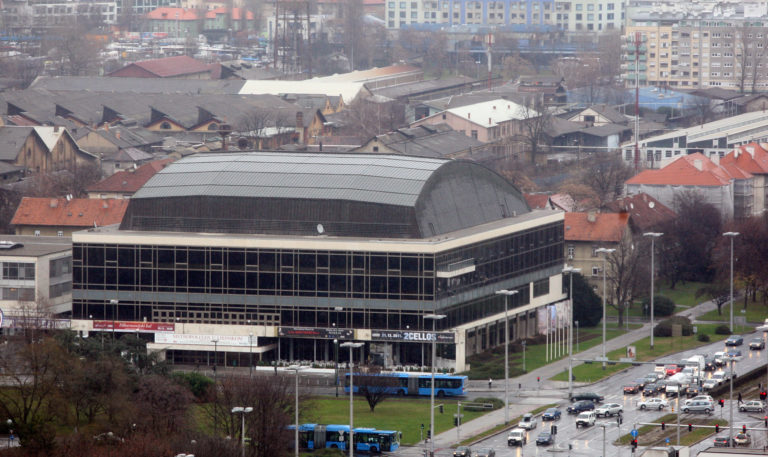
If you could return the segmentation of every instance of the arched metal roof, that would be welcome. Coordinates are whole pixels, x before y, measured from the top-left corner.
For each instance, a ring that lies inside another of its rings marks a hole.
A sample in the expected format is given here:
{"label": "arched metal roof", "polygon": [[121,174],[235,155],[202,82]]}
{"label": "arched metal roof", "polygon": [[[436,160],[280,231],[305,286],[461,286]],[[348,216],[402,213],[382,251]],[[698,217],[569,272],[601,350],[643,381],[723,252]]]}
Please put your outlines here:
{"label": "arched metal roof", "polygon": [[130,230],[181,231],[299,235],[317,234],[317,224],[322,224],[327,235],[422,238],[461,229],[530,211],[520,192],[501,176],[477,163],[397,155],[272,152],[244,152],[240,153],[213,153],[194,155],[172,163],[152,177],[132,198],[121,228]]}

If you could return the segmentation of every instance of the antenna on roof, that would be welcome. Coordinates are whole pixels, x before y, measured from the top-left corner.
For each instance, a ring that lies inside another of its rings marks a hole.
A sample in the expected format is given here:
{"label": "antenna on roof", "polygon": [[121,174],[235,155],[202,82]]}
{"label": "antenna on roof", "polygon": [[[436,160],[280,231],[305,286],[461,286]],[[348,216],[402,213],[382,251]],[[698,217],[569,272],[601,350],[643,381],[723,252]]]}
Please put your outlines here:
{"label": "antenna on roof", "polygon": [[66,199],[68,202],[72,200],[72,198],[73,198],[71,194],[67,194],[66,197]]}
{"label": "antenna on roof", "polygon": [[319,234],[323,234],[325,230],[322,224],[317,224],[317,231]]}

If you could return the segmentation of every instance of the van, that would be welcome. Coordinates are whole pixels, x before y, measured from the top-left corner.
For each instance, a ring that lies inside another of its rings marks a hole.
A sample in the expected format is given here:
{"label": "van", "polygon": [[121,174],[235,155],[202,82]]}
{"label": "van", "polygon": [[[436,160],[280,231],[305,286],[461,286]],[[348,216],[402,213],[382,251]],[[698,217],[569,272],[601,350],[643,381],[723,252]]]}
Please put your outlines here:
{"label": "van", "polygon": [[589,427],[594,425],[596,420],[596,413],[593,411],[584,412],[580,413],[576,420],[576,426],[577,428],[581,426],[585,427]]}

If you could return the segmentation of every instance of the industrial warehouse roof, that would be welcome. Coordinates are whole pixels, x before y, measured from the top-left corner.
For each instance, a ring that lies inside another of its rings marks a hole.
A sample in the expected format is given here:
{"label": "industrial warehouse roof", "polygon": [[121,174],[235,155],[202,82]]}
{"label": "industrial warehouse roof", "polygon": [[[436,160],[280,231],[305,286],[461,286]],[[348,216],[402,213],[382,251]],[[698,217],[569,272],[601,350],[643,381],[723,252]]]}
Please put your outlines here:
{"label": "industrial warehouse roof", "polygon": [[151,178],[132,198],[121,229],[286,234],[319,234],[350,236],[410,237],[421,238],[462,229],[531,211],[519,190],[499,175],[484,166],[471,162],[393,155],[247,152],[228,154],[202,154],[188,157],[169,165]]}

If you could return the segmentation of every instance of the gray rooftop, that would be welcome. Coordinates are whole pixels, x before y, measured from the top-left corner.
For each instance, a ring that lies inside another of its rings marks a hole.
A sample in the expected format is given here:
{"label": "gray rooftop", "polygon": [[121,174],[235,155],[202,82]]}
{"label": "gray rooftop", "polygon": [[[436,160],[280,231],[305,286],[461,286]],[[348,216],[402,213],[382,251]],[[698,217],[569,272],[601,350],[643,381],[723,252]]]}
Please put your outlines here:
{"label": "gray rooftop", "polygon": [[21,246],[9,249],[5,248],[0,248],[0,257],[7,256],[32,257],[38,257],[72,250],[72,242],[71,237],[35,236],[0,235],[0,243],[9,242],[17,243]]}
{"label": "gray rooftop", "polygon": [[241,80],[203,80],[176,78],[113,78],[94,76],[44,76],[38,78],[31,84],[29,88],[44,89],[55,91],[70,91],[111,92],[115,93],[128,92],[140,94],[144,93],[171,94],[238,94],[245,81]]}
{"label": "gray rooftop", "polygon": [[15,161],[22,147],[29,136],[33,131],[33,127],[15,126],[2,126],[0,129],[0,160],[7,161]]}

